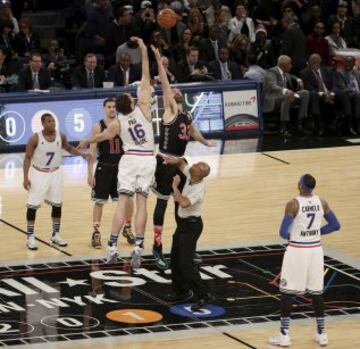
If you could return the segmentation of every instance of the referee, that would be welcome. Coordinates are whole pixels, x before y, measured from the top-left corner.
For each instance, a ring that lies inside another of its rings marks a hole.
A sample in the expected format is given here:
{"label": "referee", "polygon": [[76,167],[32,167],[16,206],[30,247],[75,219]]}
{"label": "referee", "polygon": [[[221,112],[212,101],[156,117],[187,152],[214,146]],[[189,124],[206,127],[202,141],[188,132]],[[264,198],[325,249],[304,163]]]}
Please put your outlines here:
{"label": "referee", "polygon": [[201,208],[205,194],[205,185],[203,179],[210,174],[210,169],[209,165],[203,162],[196,163],[190,167],[183,158],[171,158],[165,157],[166,162],[176,164],[186,177],[186,181],[182,193],[178,188],[181,180],[178,174],[174,177],[172,186],[173,190],[174,200],[178,204],[177,221],[177,227],[174,233],[171,252],[172,288],[173,292],[164,298],[170,302],[180,302],[188,300],[195,294],[198,302],[190,310],[195,311],[201,309],[206,302],[212,298],[207,286],[202,280],[199,271],[195,266],[193,260],[197,242],[203,230],[203,222],[201,216]]}

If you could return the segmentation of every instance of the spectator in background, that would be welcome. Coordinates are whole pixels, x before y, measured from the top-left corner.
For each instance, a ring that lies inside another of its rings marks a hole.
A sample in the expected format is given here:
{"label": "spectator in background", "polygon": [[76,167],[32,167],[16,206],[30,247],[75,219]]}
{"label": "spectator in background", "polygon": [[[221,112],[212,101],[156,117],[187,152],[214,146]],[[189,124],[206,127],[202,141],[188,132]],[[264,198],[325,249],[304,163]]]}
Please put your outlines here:
{"label": "spectator in background", "polygon": [[322,62],[326,65],[330,65],[331,63],[330,58],[330,54],[328,41],[324,39],[325,28],[325,24],[322,22],[317,22],[314,26],[313,33],[306,37],[306,44],[307,52],[309,56],[315,53],[319,54],[322,58]]}
{"label": "spectator in background", "polygon": [[329,47],[329,51],[331,56],[335,56],[337,50],[343,49],[347,48],[347,44],[343,37],[340,35],[341,31],[341,23],[338,21],[334,21],[331,25],[331,31],[329,35],[325,37],[328,43]]}
{"label": "spectator in background", "polygon": [[116,12],[116,17],[110,25],[109,25],[106,38],[107,63],[111,64],[115,63],[115,56],[116,50],[120,45],[129,40],[131,36],[140,36],[140,30],[135,24],[133,17],[133,10],[125,6],[119,8]]}
{"label": "spectator in background", "polygon": [[266,72],[262,67],[258,65],[257,59],[257,55],[253,53],[249,53],[247,57],[248,64],[249,68],[248,69],[245,73],[243,78],[255,80],[263,85],[265,82],[266,76]]}
{"label": "spectator in background", "polygon": [[[10,56],[9,52],[5,46],[1,45],[0,46],[0,85],[7,83],[7,81],[8,77],[12,75],[13,71],[10,60]],[[0,90],[1,92],[5,92],[1,89]]]}
{"label": "spectator in background", "polygon": [[290,57],[292,64],[294,73],[297,74],[305,67],[307,59],[305,42],[305,38],[304,34],[299,25],[294,21],[294,17],[290,15],[285,15],[282,20],[282,24],[285,29],[282,39],[280,51],[281,55],[286,55]]}
{"label": "spectator in background", "polygon": [[175,26],[169,29],[163,28],[161,28],[162,34],[169,46],[170,47],[172,47],[179,42],[181,35],[186,27],[186,26],[182,21],[182,12],[175,8],[174,12],[176,13],[177,17],[177,21]]}
{"label": "spectator in background", "polygon": [[141,64],[141,58],[142,60],[141,51],[136,41],[132,41],[131,38],[129,40],[118,47],[116,53],[116,60],[118,63],[120,59],[120,55],[123,53],[128,53],[131,57],[131,62],[134,64]]}
{"label": "spectator in background", "polygon": [[230,45],[230,52],[231,60],[235,61],[238,65],[241,73],[244,74],[244,73],[247,69],[247,57],[249,45],[249,40],[247,36],[241,34],[237,34],[239,35],[235,36],[231,44]]}
{"label": "spectator in background", "polygon": [[110,23],[113,17],[112,7],[109,0],[95,0],[95,4],[91,7],[89,11],[88,16],[85,27],[85,34],[87,51],[90,52],[100,53],[105,54],[105,40]]}
{"label": "spectator in background", "polygon": [[220,47],[218,54],[218,59],[211,61],[208,65],[209,73],[213,75],[216,80],[220,80],[224,81],[229,80],[236,80],[240,79],[242,75],[240,71],[236,62],[229,60],[229,49],[226,47]]}
{"label": "spectator in background", "polygon": [[304,88],[310,92],[310,112],[315,122],[314,130],[317,135],[322,136],[325,128],[325,124],[329,124],[329,115],[331,116],[331,111],[335,102],[335,93],[332,92],[333,86],[332,76],[329,70],[322,66],[321,65],[322,60],[320,55],[316,53],[310,55],[308,65],[308,67],[301,71],[300,76],[304,83]]}
{"label": "spectator in background", "polygon": [[203,63],[199,61],[199,49],[195,47],[190,47],[186,52],[186,57],[184,61],[180,61],[177,65],[176,74],[176,80],[179,82],[183,82],[200,81],[202,77],[204,77],[208,72],[206,67]]}
{"label": "spectator in background", "polygon": [[229,39],[230,43],[237,34],[242,34],[248,37],[250,42],[255,42],[255,26],[253,20],[247,16],[247,10],[245,4],[240,4],[236,6],[236,15],[230,21],[229,26],[230,32]]}
{"label": "spectator in background", "polygon": [[150,49],[150,45],[152,45],[159,50],[161,56],[165,56],[169,58],[171,57],[171,50],[168,45],[164,38],[160,29],[155,29],[151,34],[148,51],[150,66],[154,63],[156,63],[156,59],[155,59],[153,51]]}
{"label": "spectator in background", "polygon": [[0,45],[1,45],[5,46],[8,51],[8,52],[12,52],[14,45],[13,26],[13,22],[9,20],[5,20],[5,21],[0,22]]}
{"label": "spectator in background", "polygon": [[34,50],[40,50],[40,39],[37,34],[33,32],[33,28],[32,23],[29,18],[22,18],[19,23],[20,32],[15,36],[14,49],[20,57],[24,57],[31,54],[29,53]]}
{"label": "spectator in background", "polygon": [[227,13],[225,10],[221,9],[215,12],[215,20],[214,24],[219,30],[219,40],[222,42],[227,42],[230,31],[228,27],[228,22]]}
{"label": "spectator in background", "polygon": [[314,28],[316,24],[316,23],[320,22],[325,23],[322,12],[322,9],[320,5],[314,4],[310,9],[308,16],[304,16],[303,25],[304,34],[307,35],[313,33]]}
{"label": "spectator in background", "polygon": [[329,20],[330,28],[334,22],[340,22],[341,34],[348,46],[352,43],[352,28],[353,24],[352,22],[352,18],[348,16],[348,5],[347,1],[343,0],[339,0],[337,7],[337,11],[335,15],[330,16]]}
{"label": "spectator in background", "polygon": [[0,22],[10,21],[13,25],[13,34],[15,34],[19,33],[19,25],[17,20],[13,15],[10,2],[6,1],[3,0],[1,4],[0,5]]}
{"label": "spectator in background", "polygon": [[355,63],[354,57],[348,56],[345,60],[345,64],[344,68],[339,70],[335,72],[333,79],[334,83],[334,91],[341,100],[342,105],[342,109],[346,117],[347,121],[347,128],[350,135],[355,135],[360,134],[360,72],[356,69],[354,69]]}
{"label": "spectator in background", "polygon": [[175,62],[177,63],[181,60],[185,60],[186,54],[186,50],[193,46],[192,37],[192,33],[191,29],[186,27],[183,31],[180,37],[180,39],[178,43],[171,47],[172,56]]}
{"label": "spectator in background", "polygon": [[259,25],[256,31],[255,42],[251,43],[250,46],[249,53],[255,55],[256,59],[256,64],[263,68],[263,69],[267,69],[275,65],[275,55],[273,45],[271,40],[267,38],[267,31],[263,25]]}
{"label": "spectator in background", "polygon": [[49,70],[45,67],[43,67],[41,54],[37,52],[31,53],[29,65],[24,67],[20,72],[18,78],[18,91],[36,90],[34,89],[41,90],[48,90],[51,84],[51,80]]}
{"label": "spectator in background", "polygon": [[202,38],[206,37],[208,34],[208,27],[204,21],[203,17],[199,9],[195,8],[194,8],[190,10],[188,17],[188,27],[191,29],[193,37],[192,40],[195,45],[199,44]]}
{"label": "spectator in background", "polygon": [[[168,80],[170,84],[178,82],[176,80],[175,74],[171,71],[169,64],[169,60],[166,56],[162,56],[161,59],[161,61],[167,75]],[[155,64],[152,69],[151,74],[152,77],[156,84],[161,84],[161,82],[158,73],[159,75],[157,64]]]}
{"label": "spectator in background", "polygon": [[119,58],[119,60],[117,64],[110,67],[108,74],[108,80],[113,82],[115,86],[127,86],[132,83],[136,81],[141,81],[141,71],[139,65],[132,64],[131,60],[131,56],[127,53],[122,53]]}
{"label": "spectator in background", "polygon": [[297,104],[299,105],[297,116],[297,123],[296,125],[297,131],[301,136],[303,133],[303,123],[307,118],[308,114],[309,96],[309,92],[304,89],[303,82],[295,76],[290,74],[292,67],[290,56],[280,55],[277,61],[277,66],[270,68],[267,72],[263,93],[264,99],[263,108],[265,112],[270,112],[280,108],[280,133],[285,137],[291,136],[290,129],[290,108]]}
{"label": "spectator in background", "polygon": [[44,64],[49,68],[47,69],[53,70],[55,69],[57,64],[64,62],[67,59],[64,53],[64,49],[60,47],[59,42],[56,40],[51,40],[48,48],[48,52],[47,53],[43,55],[44,60]]}
{"label": "spectator in background", "polygon": [[145,44],[149,44],[150,38],[153,31],[158,27],[156,22],[155,11],[154,7],[151,1],[145,0],[141,2],[141,7],[140,11],[136,16],[136,25],[139,29],[141,34],[141,36]]}
{"label": "spectator in background", "polygon": [[96,54],[90,53],[85,56],[83,65],[78,67],[74,71],[72,81],[73,88],[98,88],[102,87],[103,82],[105,78],[104,70],[101,67],[97,66],[97,59]]}
{"label": "spectator in background", "polygon": [[224,10],[226,12],[227,22],[228,24],[231,18],[231,12],[228,6],[222,5],[221,1],[219,0],[211,0],[209,5],[204,12],[204,13],[206,20],[207,26],[210,27],[215,24],[215,13],[220,10]]}
{"label": "spectator in background", "polygon": [[221,41],[219,40],[219,36],[220,32],[218,27],[214,24],[210,29],[208,38],[203,38],[200,42],[199,49],[200,55],[200,59],[206,63],[219,59],[219,55],[218,55],[220,47],[226,46],[226,41]]}

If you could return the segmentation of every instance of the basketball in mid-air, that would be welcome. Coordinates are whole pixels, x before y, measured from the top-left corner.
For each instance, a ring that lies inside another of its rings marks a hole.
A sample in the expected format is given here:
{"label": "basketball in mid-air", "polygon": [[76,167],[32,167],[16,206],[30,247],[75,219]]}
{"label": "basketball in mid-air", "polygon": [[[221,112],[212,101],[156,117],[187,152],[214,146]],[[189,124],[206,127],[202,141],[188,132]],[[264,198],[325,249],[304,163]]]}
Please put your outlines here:
{"label": "basketball in mid-air", "polygon": [[162,10],[161,10],[158,15],[157,20],[158,23],[161,27],[166,28],[168,29],[173,27],[176,25],[177,17],[176,13],[171,9],[167,8]]}

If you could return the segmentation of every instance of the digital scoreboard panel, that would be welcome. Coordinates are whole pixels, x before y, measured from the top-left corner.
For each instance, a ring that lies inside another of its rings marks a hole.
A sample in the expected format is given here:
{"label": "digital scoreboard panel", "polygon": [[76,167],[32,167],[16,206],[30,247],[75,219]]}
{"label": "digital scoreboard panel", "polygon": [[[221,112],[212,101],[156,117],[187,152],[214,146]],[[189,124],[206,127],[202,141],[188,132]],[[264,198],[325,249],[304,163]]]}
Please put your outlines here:
{"label": "digital scoreboard panel", "polygon": [[[41,101],[17,103],[5,103],[0,105],[0,151],[4,152],[15,146],[24,146],[33,133],[42,130],[41,117],[44,113],[49,113],[54,116],[58,127],[67,137],[70,142],[78,141],[90,136],[93,124],[99,121],[103,116],[103,98],[95,99],[83,99],[64,101]],[[222,92],[193,92],[184,94],[184,108],[192,113],[194,121],[199,130],[205,134],[211,132],[224,132],[224,116],[222,98]],[[159,135],[159,126],[163,112],[163,102],[161,96],[155,96],[152,103],[152,111],[155,137]]]}

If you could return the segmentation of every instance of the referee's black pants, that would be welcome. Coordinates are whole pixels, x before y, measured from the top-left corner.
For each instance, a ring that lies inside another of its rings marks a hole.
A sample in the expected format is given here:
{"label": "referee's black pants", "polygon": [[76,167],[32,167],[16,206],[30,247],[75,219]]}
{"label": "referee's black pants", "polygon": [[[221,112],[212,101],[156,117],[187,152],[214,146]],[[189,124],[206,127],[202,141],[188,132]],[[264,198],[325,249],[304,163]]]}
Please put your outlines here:
{"label": "referee's black pants", "polygon": [[196,250],[196,245],[203,229],[203,223],[201,217],[191,217],[183,219],[184,218],[177,217],[177,227],[173,237],[171,253],[171,263],[172,287],[174,292],[179,295],[186,293],[191,289],[198,298],[204,298],[208,293],[208,287],[202,280],[198,269],[194,264],[194,254]]}

